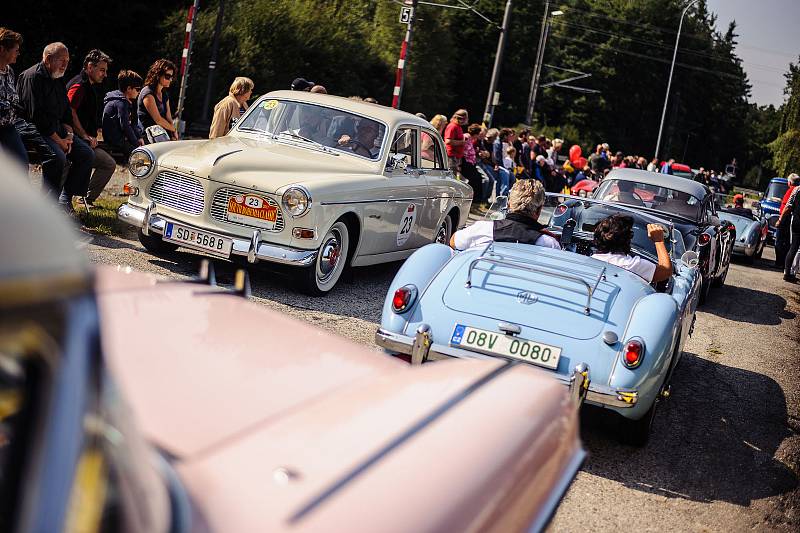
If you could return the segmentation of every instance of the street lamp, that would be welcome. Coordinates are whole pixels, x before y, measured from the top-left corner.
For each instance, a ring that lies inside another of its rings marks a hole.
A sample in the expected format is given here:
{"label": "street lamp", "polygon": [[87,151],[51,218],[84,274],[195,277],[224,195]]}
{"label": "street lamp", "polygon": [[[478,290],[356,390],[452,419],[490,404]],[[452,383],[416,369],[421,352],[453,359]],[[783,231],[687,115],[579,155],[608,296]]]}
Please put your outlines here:
{"label": "street lamp", "polygon": [[691,7],[700,0],[692,0],[683,10],[681,16],[678,29],[672,61],[669,75],[667,88],[665,98],[659,130],[656,148],[655,151],[654,158],[658,159],[659,152],[667,108],[667,107],[673,74],[678,48],[681,32],[683,20],[686,14]]}
{"label": "street lamp", "polygon": [[549,11],[549,0],[545,5],[545,15],[542,30],[540,37],[539,47],[533,73],[525,122],[526,125],[532,125],[533,114],[534,108],[544,56],[544,51],[552,17],[562,16],[565,13],[561,10]]}

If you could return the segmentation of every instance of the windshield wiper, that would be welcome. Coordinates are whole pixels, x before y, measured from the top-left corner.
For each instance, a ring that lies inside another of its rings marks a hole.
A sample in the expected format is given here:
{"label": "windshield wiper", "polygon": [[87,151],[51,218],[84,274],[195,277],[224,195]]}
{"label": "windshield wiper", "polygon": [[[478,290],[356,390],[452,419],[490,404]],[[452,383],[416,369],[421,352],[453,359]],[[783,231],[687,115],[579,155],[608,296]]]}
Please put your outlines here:
{"label": "windshield wiper", "polygon": [[289,130],[285,130],[277,133],[276,135],[285,135],[295,139],[310,143],[319,149],[327,153],[338,155],[334,150],[312,139],[303,136],[297,133],[293,132]]}

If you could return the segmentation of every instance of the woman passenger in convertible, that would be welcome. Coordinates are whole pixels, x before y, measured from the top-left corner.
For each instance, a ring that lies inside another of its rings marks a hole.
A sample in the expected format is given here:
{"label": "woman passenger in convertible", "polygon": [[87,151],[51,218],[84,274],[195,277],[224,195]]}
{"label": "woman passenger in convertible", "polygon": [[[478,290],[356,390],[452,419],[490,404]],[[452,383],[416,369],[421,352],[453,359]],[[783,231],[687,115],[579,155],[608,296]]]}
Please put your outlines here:
{"label": "woman passenger in convertible", "polygon": [[608,217],[599,222],[594,233],[594,242],[597,252],[592,255],[593,258],[615,265],[638,275],[646,281],[655,283],[668,279],[672,273],[672,264],[664,242],[664,230],[659,224],[647,224],[648,238],[654,242],[658,257],[658,266],[647,260],[630,254],[634,221],[630,215],[616,214]]}

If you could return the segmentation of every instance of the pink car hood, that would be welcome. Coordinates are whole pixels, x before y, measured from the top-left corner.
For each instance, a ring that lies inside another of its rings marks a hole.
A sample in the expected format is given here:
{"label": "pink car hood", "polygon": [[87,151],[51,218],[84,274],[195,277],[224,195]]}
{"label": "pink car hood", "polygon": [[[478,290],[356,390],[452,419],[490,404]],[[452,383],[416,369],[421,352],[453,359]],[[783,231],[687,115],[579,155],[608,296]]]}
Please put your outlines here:
{"label": "pink car hood", "polygon": [[578,437],[577,412],[564,387],[524,364],[508,369],[503,361],[460,360],[413,367],[203,285],[165,283],[152,290],[153,278],[101,270],[97,276],[105,351],[110,367],[147,438],[175,456],[173,463],[193,501],[195,529],[213,531],[519,531],[544,520],[574,474],[583,456]]}

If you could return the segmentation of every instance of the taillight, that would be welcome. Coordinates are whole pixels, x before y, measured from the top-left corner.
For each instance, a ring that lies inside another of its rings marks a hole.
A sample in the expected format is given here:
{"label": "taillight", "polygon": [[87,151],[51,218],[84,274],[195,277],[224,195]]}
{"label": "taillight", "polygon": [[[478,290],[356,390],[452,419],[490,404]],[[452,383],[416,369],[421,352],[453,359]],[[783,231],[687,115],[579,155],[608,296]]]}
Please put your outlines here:
{"label": "taillight", "polygon": [[707,233],[703,233],[699,235],[698,241],[701,246],[709,243],[711,239],[711,236]]}
{"label": "taillight", "polygon": [[559,204],[555,209],[553,215],[554,216],[559,217],[557,216],[562,216],[568,209],[568,207],[564,204]]}
{"label": "taillight", "polygon": [[399,288],[395,291],[392,301],[392,308],[395,313],[402,313],[409,309],[414,302],[417,294],[417,288],[413,285],[406,285]]}
{"label": "taillight", "polygon": [[624,365],[628,368],[635,368],[640,365],[644,355],[644,346],[641,341],[634,339],[626,343],[622,360]]}

